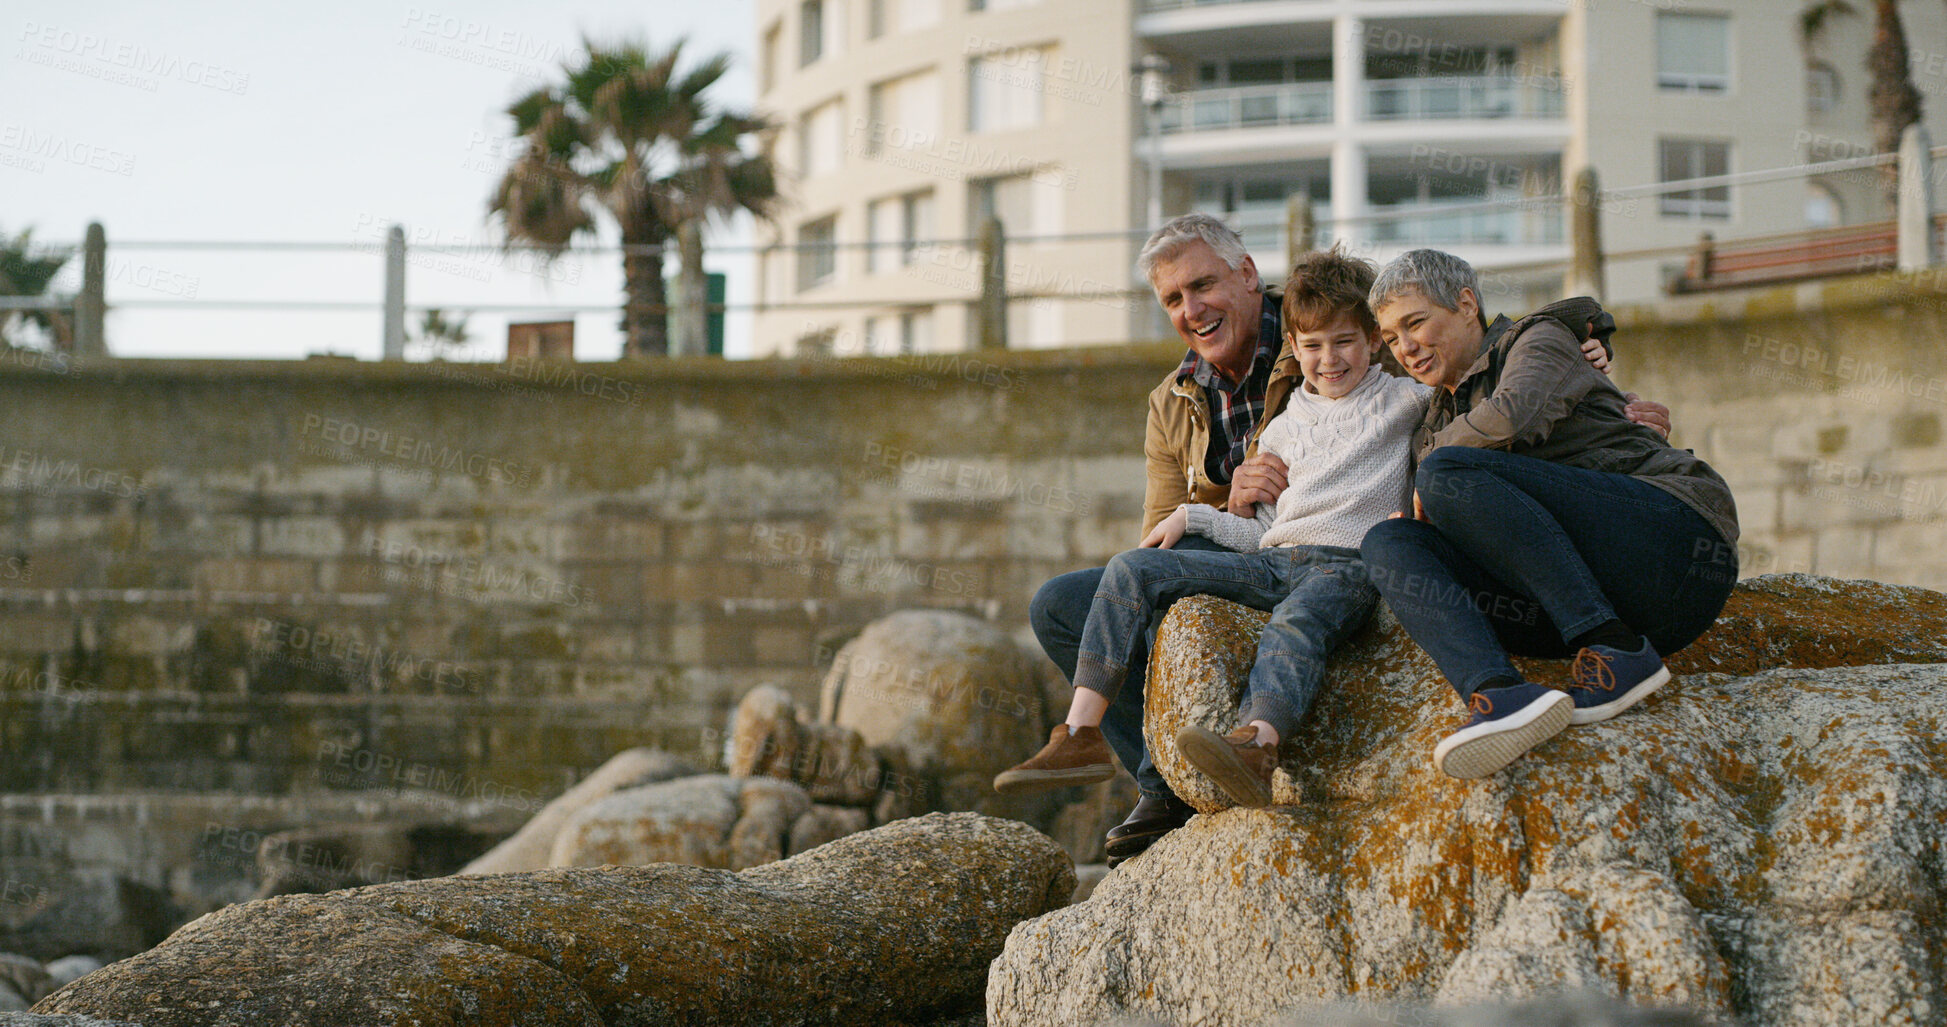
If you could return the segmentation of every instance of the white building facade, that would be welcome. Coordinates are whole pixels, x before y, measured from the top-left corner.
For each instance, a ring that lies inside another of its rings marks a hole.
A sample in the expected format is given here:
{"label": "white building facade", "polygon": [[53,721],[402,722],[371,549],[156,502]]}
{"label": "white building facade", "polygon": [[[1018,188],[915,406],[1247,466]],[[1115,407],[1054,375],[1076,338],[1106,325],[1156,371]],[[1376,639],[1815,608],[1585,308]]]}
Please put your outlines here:
{"label": "white building facade", "polygon": [[[1569,248],[1563,195],[1579,168],[1594,167],[1607,191],[1600,221],[1610,302],[1653,300],[1703,231],[1725,241],[1890,217],[1870,172],[1649,193],[1630,190],[1663,182],[1780,168],[1871,152],[1864,57],[1873,29],[1870,4],[1831,18],[1808,40],[1793,0],[1720,0],[1708,6],[1670,0],[758,0],[760,106],[783,126],[774,144],[791,205],[758,239],[780,248],[760,258],[755,355],[941,352],[973,347],[980,272],[973,241],[987,215],[998,216],[1006,233],[1007,345],[1020,348],[1120,343],[1168,334],[1131,265],[1149,221],[1151,164],[1161,162],[1162,216],[1201,209],[1238,227],[1268,280],[1283,276],[1293,206],[1309,206],[1321,245],[1336,240],[1377,261],[1416,245],[1452,249],[1481,267],[1488,308],[1514,310],[1560,295]],[[1913,76],[1936,140],[1947,135],[1947,7],[1903,3]],[[1137,67],[1150,54],[1168,60],[1169,96],[1146,108]]]}

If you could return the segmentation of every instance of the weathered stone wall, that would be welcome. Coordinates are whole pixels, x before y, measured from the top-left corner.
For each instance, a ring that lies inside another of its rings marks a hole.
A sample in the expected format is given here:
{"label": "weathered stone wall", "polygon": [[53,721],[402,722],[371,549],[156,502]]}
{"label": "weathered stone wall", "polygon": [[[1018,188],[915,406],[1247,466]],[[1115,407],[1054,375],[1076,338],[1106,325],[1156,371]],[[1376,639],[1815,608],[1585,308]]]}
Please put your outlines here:
{"label": "weathered stone wall", "polygon": [[1877,275],[1715,297],[1694,297],[1660,306],[1621,311],[1620,380],[1675,409],[1677,443],[1695,449],[1725,475],[1736,494],[1744,536],[1739,549],[1742,575],[1798,571],[1947,589],[1947,444],[1943,444],[1943,420],[1947,418],[1947,267],[1916,275]]}
{"label": "weathered stone wall", "polygon": [[[1139,535],[1144,395],[1181,350],[1144,348],[835,362],[469,367],[337,363],[115,362],[68,367],[0,358],[0,791],[426,789],[470,801],[486,791],[547,796],[618,750],[641,743],[707,755],[730,706],[751,685],[773,681],[807,704],[835,648],[873,618],[909,606],[965,609],[1026,637],[1026,601],[1050,574],[1101,561]],[[1744,517],[1743,573],[1804,570],[1947,588],[1946,322],[1941,278],[1872,278],[1622,312],[1621,381],[1675,408],[1678,442],[1698,449],[1734,482]]]}

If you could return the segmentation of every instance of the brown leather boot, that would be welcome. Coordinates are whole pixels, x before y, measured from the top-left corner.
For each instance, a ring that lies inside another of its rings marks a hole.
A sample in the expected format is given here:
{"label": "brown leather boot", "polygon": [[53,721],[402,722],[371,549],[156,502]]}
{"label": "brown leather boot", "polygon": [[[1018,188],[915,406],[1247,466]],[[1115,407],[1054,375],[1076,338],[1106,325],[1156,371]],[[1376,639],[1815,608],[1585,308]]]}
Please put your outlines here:
{"label": "brown leather boot", "polygon": [[1272,796],[1271,782],[1278,758],[1275,744],[1255,744],[1256,729],[1249,725],[1240,726],[1224,737],[1202,726],[1190,725],[1179,730],[1176,740],[1179,750],[1186,760],[1209,777],[1238,805],[1256,808],[1270,805]]}
{"label": "brown leather boot", "polygon": [[1108,780],[1116,773],[1116,761],[1099,727],[1080,727],[1072,736],[1066,723],[1053,728],[1049,743],[1030,759],[997,775],[993,783],[995,790],[1003,795],[1014,795],[1076,785],[1086,785]]}

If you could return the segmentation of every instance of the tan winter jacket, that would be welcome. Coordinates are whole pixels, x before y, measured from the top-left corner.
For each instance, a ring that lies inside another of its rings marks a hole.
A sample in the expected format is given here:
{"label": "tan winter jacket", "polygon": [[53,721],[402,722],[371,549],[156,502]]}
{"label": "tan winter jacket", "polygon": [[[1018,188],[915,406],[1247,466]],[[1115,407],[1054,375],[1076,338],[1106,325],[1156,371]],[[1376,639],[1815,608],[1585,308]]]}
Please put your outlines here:
{"label": "tan winter jacket", "polygon": [[[1193,380],[1178,381],[1175,367],[1150,394],[1145,444],[1146,472],[1143,531],[1145,535],[1181,504],[1195,502],[1222,508],[1227,504],[1229,485],[1210,482],[1204,468],[1210,437],[1210,413],[1203,389]],[[1270,419],[1282,411],[1301,376],[1288,340],[1282,339],[1267,387],[1265,408],[1255,428],[1248,454],[1256,454],[1256,437]],[[1264,302],[1281,311],[1282,295],[1267,291]]]}

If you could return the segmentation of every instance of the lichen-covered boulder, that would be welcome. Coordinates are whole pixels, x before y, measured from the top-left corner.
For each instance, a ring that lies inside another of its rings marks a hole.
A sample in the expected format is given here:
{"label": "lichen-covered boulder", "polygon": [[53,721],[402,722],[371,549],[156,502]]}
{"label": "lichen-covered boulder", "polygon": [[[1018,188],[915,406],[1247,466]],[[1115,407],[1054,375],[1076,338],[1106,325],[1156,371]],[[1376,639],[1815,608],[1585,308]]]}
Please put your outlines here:
{"label": "lichen-covered boulder", "polygon": [[9,953],[0,953],[0,986],[8,989],[29,1005],[43,997],[56,988],[52,977],[38,960]]}
{"label": "lichen-covered boulder", "polygon": [[573,815],[591,803],[616,792],[695,773],[695,768],[677,756],[651,748],[633,748],[617,754],[561,795],[552,800],[514,834],[463,867],[461,874],[486,874],[539,869],[549,866],[556,836]]}
{"label": "lichen-covered boulder", "polygon": [[[1460,706],[1429,661],[1387,615],[1376,616],[1335,658],[1317,707],[1291,741],[1275,807],[1203,814],[1100,882],[1089,901],[1018,926],[991,972],[987,1007],[991,1024],[1092,1024],[1124,1015],[1217,1025],[1263,1023],[1267,1011],[1251,999],[1267,990],[1293,1002],[1455,1003],[1588,989],[1644,1006],[1676,1006],[1753,1026],[1947,1023],[1937,970],[1947,946],[1947,884],[1937,870],[1947,845],[1947,645],[1947,597],[1921,590],[1795,576],[1741,584],[1716,630],[1670,661],[1678,676],[1651,700],[1609,723],[1571,728],[1491,778],[1462,782],[1437,773],[1427,758],[1437,740],[1464,721]],[[1150,690],[1188,668],[1232,665],[1221,654],[1253,645],[1248,617],[1199,598],[1177,604],[1163,629]],[[1562,663],[1523,661],[1524,672],[1545,682],[1563,680]],[[1180,790],[1188,768],[1158,762]]]}
{"label": "lichen-covered boulder", "polygon": [[728,839],[740,814],[738,802],[739,779],[710,773],[620,791],[594,801],[570,817],[555,838],[549,864],[559,867],[626,865],[671,862],[724,869],[729,863]]}
{"label": "lichen-covered boulder", "polygon": [[814,805],[796,820],[790,829],[789,850],[792,856],[864,830],[869,826],[867,811],[858,808],[827,805]]}
{"label": "lichen-covered boulder", "polygon": [[739,870],[783,859],[788,853],[793,825],[811,806],[810,798],[803,789],[789,782],[770,778],[749,778],[744,781],[739,793],[740,816],[732,828],[728,843],[728,869]]}
{"label": "lichen-covered boulder", "polygon": [[834,1025],[929,1022],[977,1008],[989,965],[1013,924],[1064,904],[1076,885],[1071,865],[1057,845],[1023,824],[971,814],[935,814],[854,835],[796,857],[738,873],[676,865],[565,869],[389,884],[320,896],[289,896],[228,907],[186,926],[159,947],[86,976],[43,1000],[35,1011],[123,1018],[151,1027],[349,1027],[356,1024],[413,1023],[425,1027],[571,1024],[580,1027],[705,1023]]}
{"label": "lichen-covered boulder", "polygon": [[554,866],[639,865],[667,861],[714,868],[740,869],[783,857],[791,825],[810,807],[810,798],[797,784],[771,777],[736,778],[725,775],[696,775],[617,792],[592,803],[570,817],[559,833],[551,858]]}
{"label": "lichen-covered boulder", "polygon": [[1048,833],[1064,848],[1079,865],[1103,862],[1106,858],[1106,833],[1125,819],[1138,801],[1139,794],[1134,778],[1124,771],[1107,781],[1086,788],[1081,799],[1062,807],[1055,817]]}
{"label": "lichen-covered boulder", "polygon": [[774,685],[758,685],[744,694],[732,715],[725,751],[726,770],[732,775],[742,777],[766,775],[794,780],[801,738],[797,704],[786,691]]}
{"label": "lichen-covered boulder", "polygon": [[1048,727],[1066,708],[1054,709],[1049,698],[1048,670],[1008,636],[991,625],[962,614],[942,611],[901,611],[873,622],[839,651],[823,683],[818,720],[854,728],[869,746],[897,744],[907,749],[916,764],[941,780],[944,801],[952,808],[973,808],[996,798],[989,787],[993,775],[1034,753],[1046,742]]}
{"label": "lichen-covered boulder", "polygon": [[29,1012],[0,1012],[0,1027],[142,1027],[142,1025],[126,1021],[110,1021],[86,1016],[37,1014]]}

